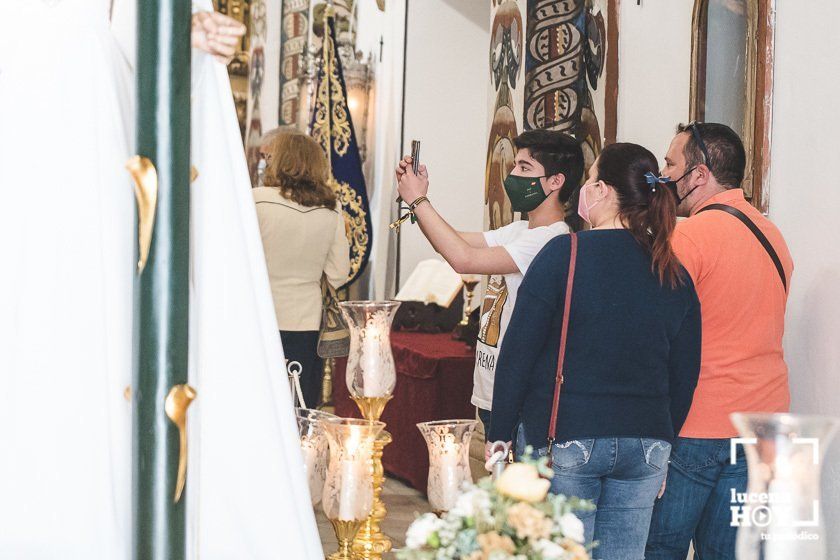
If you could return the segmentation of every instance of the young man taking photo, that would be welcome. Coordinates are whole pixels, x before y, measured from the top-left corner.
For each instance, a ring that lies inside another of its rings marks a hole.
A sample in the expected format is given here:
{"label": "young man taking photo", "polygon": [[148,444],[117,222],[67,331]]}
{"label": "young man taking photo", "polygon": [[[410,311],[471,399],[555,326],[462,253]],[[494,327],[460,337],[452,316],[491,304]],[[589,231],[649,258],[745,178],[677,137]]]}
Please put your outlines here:
{"label": "young man taking photo", "polygon": [[515,166],[503,183],[514,212],[527,213],[528,220],[519,220],[498,229],[485,232],[457,232],[436,210],[428,198],[429,178],[426,166],[420,164],[417,175],[412,172],[412,158],[408,155],[399,163],[396,172],[400,196],[413,210],[422,231],[436,251],[460,274],[478,274],[490,276],[481,311],[472,400],[487,431],[489,426],[495,368],[505,331],[514,307],[518,288],[530,264],[546,243],[555,236],[568,233],[569,229],[564,221],[565,206],[573,192],[579,187],[584,165],[582,150],[575,139],[561,132],[545,130],[534,130],[523,133],[513,141],[516,147]]}

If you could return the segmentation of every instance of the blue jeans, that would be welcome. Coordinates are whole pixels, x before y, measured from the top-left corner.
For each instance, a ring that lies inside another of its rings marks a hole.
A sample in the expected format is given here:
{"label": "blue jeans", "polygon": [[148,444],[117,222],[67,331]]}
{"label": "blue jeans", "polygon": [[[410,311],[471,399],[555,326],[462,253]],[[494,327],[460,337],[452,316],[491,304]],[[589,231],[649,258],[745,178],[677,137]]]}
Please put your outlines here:
{"label": "blue jeans", "polygon": [[695,560],[734,560],[737,528],[730,526],[731,516],[731,491],[745,492],[747,485],[747,468],[742,445],[738,446],[735,465],[730,464],[730,439],[677,438],[672,451],[665,495],[655,505],[645,557],[649,560],[686,560],[690,541],[694,542]]}
{"label": "blue jeans", "polygon": [[[671,445],[665,441],[656,439],[623,437],[604,437],[574,440],[553,444],[552,453],[554,474],[550,492],[591,500],[598,508],[594,511],[577,513],[583,522],[587,544],[597,541],[597,545],[592,552],[592,560],[642,560],[654,503],[666,474]],[[524,448],[524,432],[520,427],[517,440],[517,449],[520,454]],[[541,456],[547,454],[547,447],[539,450]]]}

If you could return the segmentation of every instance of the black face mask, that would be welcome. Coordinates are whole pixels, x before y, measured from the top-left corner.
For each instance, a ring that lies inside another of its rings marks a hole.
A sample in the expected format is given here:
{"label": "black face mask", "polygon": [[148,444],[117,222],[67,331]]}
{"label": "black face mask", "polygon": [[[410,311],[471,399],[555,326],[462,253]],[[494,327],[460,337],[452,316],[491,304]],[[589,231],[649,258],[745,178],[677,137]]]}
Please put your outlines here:
{"label": "black face mask", "polygon": [[675,180],[670,180],[666,182],[666,188],[673,194],[676,199],[678,205],[682,203],[691,193],[699,187],[699,184],[686,193],[684,196],[680,197],[678,191],[678,182],[687,176],[697,168],[696,166],[686,171],[682,176]]}

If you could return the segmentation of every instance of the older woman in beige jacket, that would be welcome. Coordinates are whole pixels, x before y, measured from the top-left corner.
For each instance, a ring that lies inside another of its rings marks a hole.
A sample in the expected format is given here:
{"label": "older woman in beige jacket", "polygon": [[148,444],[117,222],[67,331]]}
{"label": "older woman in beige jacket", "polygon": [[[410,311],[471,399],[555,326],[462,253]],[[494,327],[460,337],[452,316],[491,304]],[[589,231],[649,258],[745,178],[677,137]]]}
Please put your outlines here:
{"label": "older woman in beige jacket", "polygon": [[281,131],[271,137],[265,150],[266,166],[262,186],[253,190],[278,324],[286,358],[302,365],[301,384],[306,405],[313,408],[319,404],[322,376],[322,362],[317,353],[317,344],[322,315],[321,279],[324,275],[332,286],[338,288],[346,282],[350,271],[349,246],[345,231],[345,223],[333,191],[327,182],[329,174],[328,163],[320,147],[311,137],[296,131]]}

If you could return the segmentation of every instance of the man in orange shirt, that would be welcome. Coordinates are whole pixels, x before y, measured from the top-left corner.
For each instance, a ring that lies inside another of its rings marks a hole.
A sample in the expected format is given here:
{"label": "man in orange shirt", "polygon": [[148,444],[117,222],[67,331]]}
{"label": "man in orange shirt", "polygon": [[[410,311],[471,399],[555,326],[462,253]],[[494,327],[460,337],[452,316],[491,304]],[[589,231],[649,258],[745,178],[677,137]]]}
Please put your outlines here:
{"label": "man in orange shirt", "polygon": [[747,469],[742,446],[738,446],[736,465],[731,465],[730,439],[739,435],[729,419],[732,412],[785,412],[789,410],[788,373],[782,350],[785,307],[794,263],[780,231],[746,200],[740,186],[743,180],[746,160],[743,144],[737,134],[726,125],[710,123],[680,125],[667,153],[663,175],[678,179],[670,184],[678,200],[678,215],[689,217],[677,225],[672,242],[675,251],[695,283],[702,310],[702,352],[700,376],[689,415],[673,447],[666,485],[654,510],[645,558],[649,560],[685,560],[692,540],[698,559],[734,560],[739,508],[732,492],[746,492]]}

